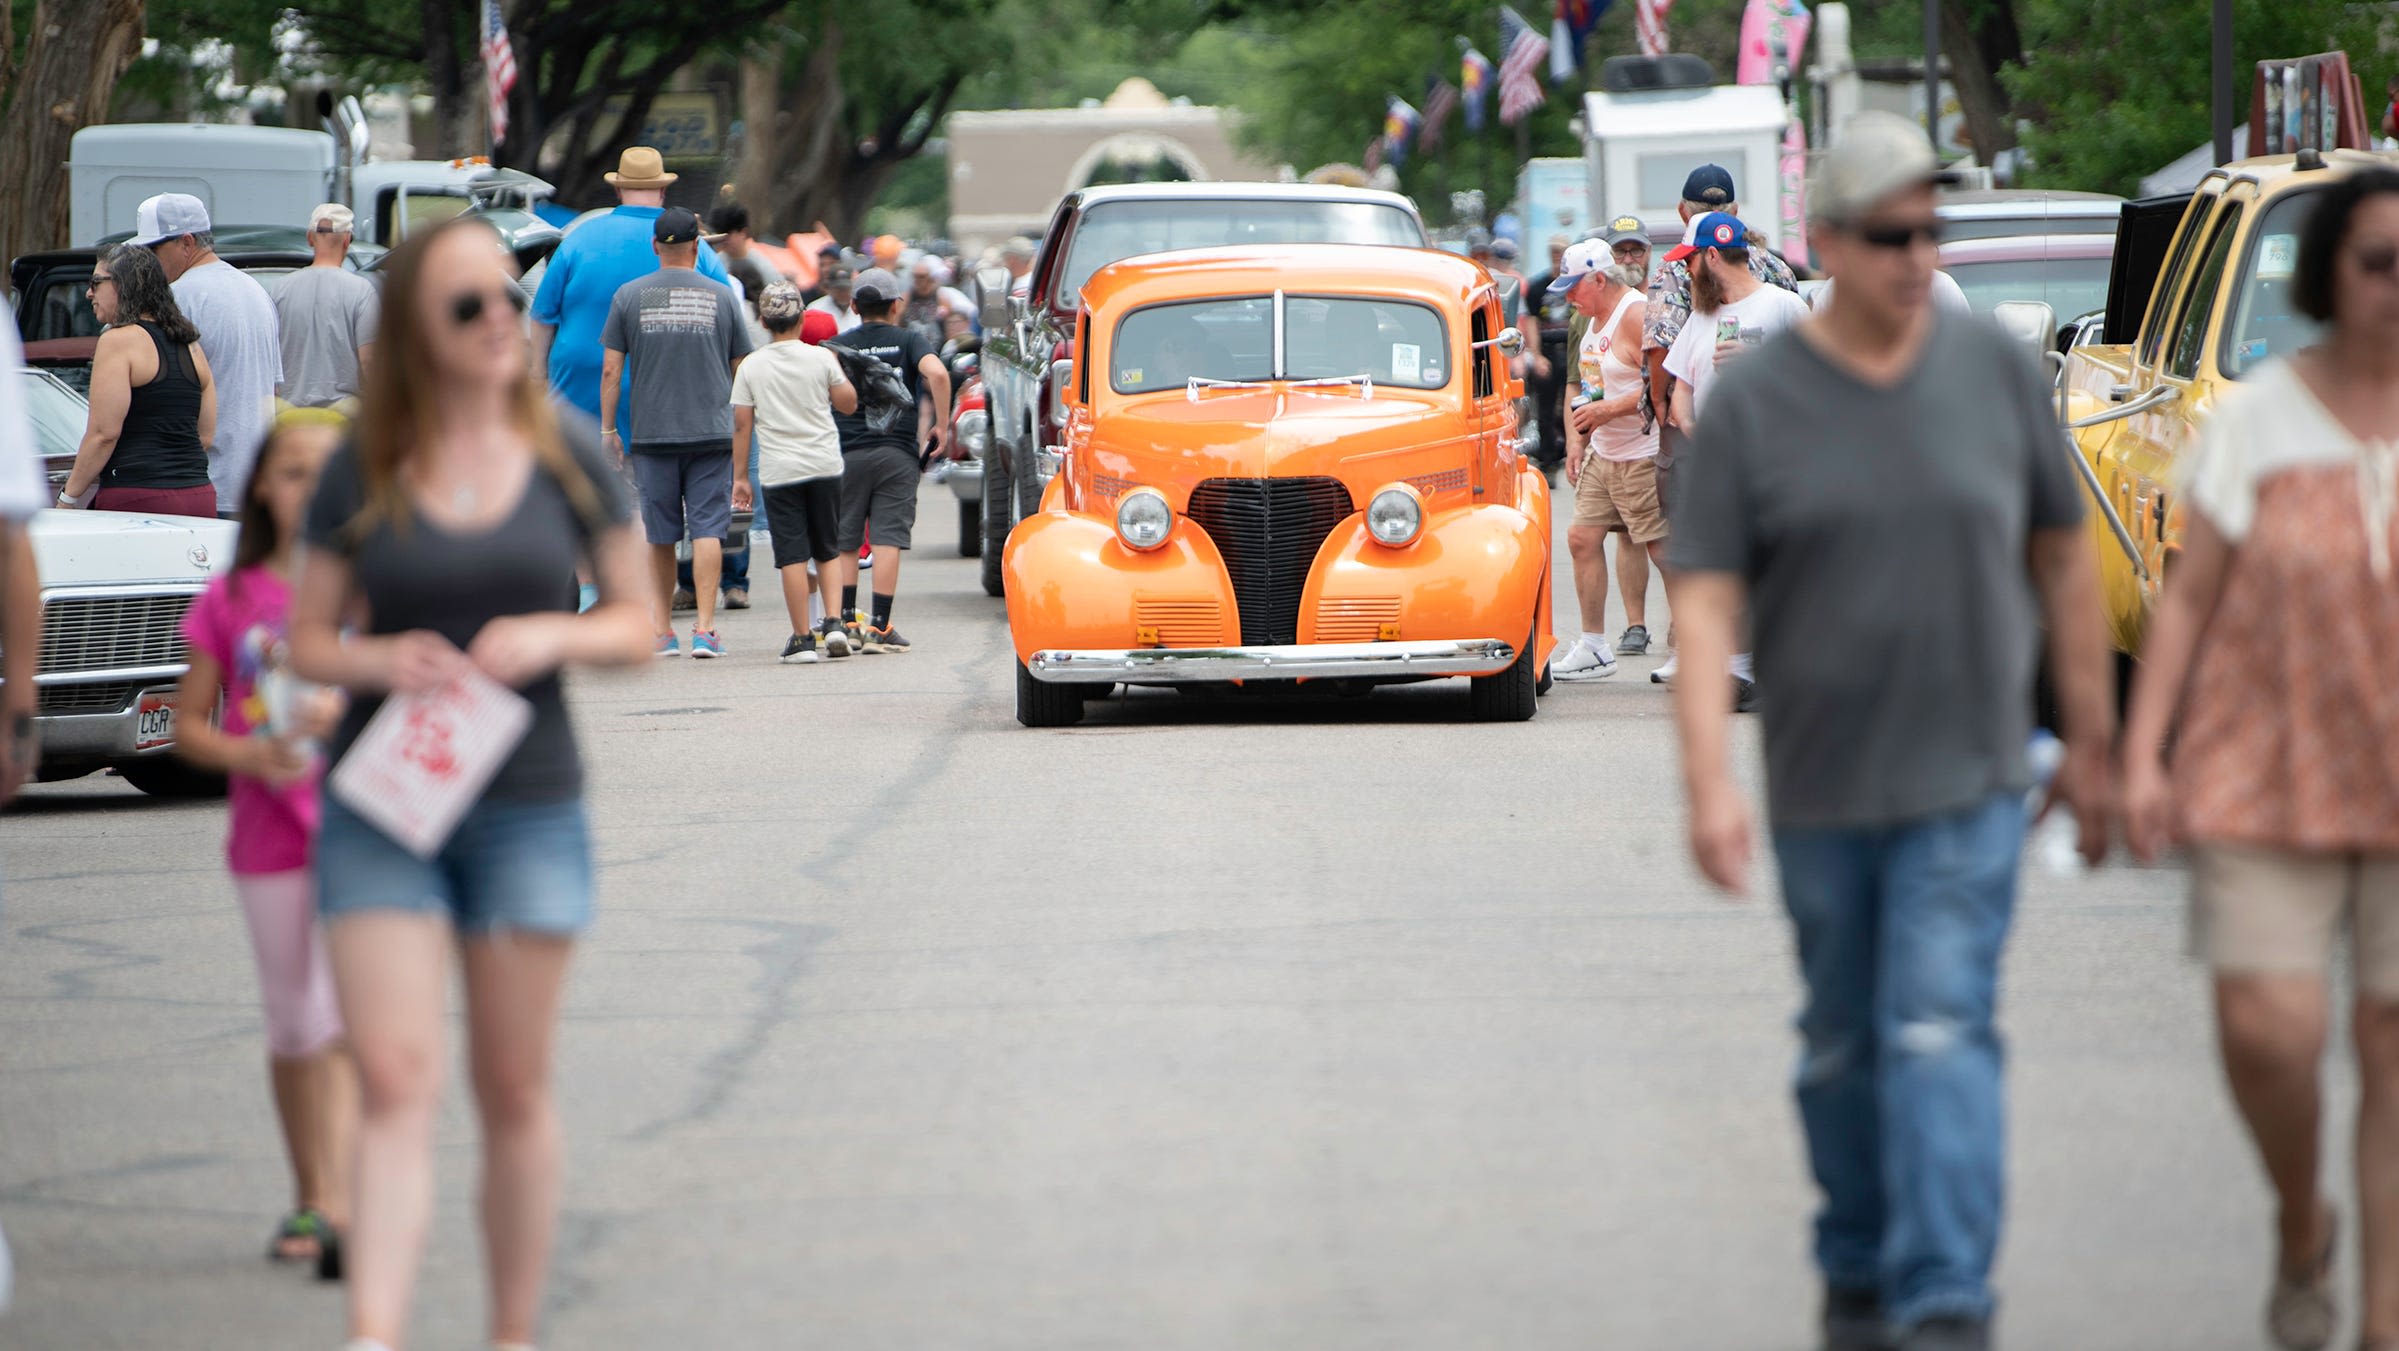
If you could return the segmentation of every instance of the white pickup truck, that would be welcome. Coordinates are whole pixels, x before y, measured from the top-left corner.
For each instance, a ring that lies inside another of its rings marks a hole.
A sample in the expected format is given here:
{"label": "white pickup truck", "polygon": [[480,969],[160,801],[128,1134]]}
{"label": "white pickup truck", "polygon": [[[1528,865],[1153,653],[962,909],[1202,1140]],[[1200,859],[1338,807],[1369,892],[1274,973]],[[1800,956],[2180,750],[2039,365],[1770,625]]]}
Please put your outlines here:
{"label": "white pickup truck", "polygon": [[[238,527],[222,520],[107,512],[48,510],[37,514],[29,527],[44,604],[34,729],[40,749],[39,779],[47,782],[112,768],[142,791],[163,796],[205,795],[222,790],[222,779],[195,770],[174,756],[174,690],[187,666],[180,621],[213,574],[231,565]],[[54,483],[69,469],[83,424],[82,399],[47,373],[22,369],[6,374],[27,384],[29,420]]]}

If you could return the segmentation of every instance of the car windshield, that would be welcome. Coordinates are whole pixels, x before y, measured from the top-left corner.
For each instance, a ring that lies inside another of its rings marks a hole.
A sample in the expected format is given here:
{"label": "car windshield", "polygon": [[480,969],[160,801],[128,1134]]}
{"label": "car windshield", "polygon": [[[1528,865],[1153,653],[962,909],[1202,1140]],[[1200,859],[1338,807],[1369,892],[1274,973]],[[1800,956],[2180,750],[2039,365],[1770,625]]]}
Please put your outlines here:
{"label": "car windshield", "polygon": [[2302,191],[2285,194],[2269,205],[2252,234],[2233,311],[2223,327],[2225,347],[2218,360],[2225,375],[2237,380],[2271,358],[2288,356],[2318,339],[2322,326],[2298,311],[2295,295],[2299,233],[2319,193]]}
{"label": "car windshield", "polygon": [[2105,305],[2110,263],[2109,257],[1962,262],[1944,265],[1944,269],[1959,284],[1975,313],[1988,315],[1998,303],[2012,301],[2046,301],[2058,316],[2076,316]]}
{"label": "car windshield", "polygon": [[1188,389],[1191,382],[1348,381],[1433,390],[1446,385],[1446,325],[1431,307],[1408,301],[1361,297],[1285,296],[1283,370],[1274,370],[1274,297],[1251,296],[1149,306],[1131,313],[1117,327],[1110,357],[1113,390],[1125,394]]}
{"label": "car windshield", "polygon": [[1420,247],[1425,243],[1420,223],[1402,207],[1383,203],[1272,199],[1220,200],[1161,199],[1102,202],[1085,209],[1072,237],[1057,293],[1079,306],[1081,288],[1099,268],[1135,255],[1183,249],[1295,243],[1339,243]]}
{"label": "car windshield", "polygon": [[2036,212],[2011,215],[1943,215],[1944,237],[1951,241],[2038,235],[2115,235],[2119,224],[2119,214],[2112,209],[2104,214],[2043,214]]}
{"label": "car windshield", "polygon": [[86,426],[86,407],[83,401],[51,377],[30,369],[19,369],[15,374],[38,452],[46,460],[64,460],[70,468]]}
{"label": "car windshield", "polygon": [[26,341],[53,340],[74,337],[97,337],[104,329],[92,310],[87,289],[93,269],[88,263],[45,270],[27,287],[33,297],[21,328]]}

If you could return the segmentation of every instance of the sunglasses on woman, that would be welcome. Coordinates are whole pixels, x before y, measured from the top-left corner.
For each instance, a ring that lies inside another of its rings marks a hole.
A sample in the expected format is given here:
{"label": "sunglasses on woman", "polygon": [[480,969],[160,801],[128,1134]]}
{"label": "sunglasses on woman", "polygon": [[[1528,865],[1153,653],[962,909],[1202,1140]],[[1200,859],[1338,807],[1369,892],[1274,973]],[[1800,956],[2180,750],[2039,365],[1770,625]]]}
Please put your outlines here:
{"label": "sunglasses on woman", "polygon": [[[473,325],[483,317],[493,293],[479,290],[463,293],[453,298],[450,308],[451,316],[456,326],[463,328]],[[526,312],[529,302],[521,292],[513,288],[501,288],[497,293],[505,305],[520,316]]]}
{"label": "sunglasses on woman", "polygon": [[95,273],[88,280],[84,291],[87,296],[94,294],[100,286],[114,284],[114,278],[107,273]]}

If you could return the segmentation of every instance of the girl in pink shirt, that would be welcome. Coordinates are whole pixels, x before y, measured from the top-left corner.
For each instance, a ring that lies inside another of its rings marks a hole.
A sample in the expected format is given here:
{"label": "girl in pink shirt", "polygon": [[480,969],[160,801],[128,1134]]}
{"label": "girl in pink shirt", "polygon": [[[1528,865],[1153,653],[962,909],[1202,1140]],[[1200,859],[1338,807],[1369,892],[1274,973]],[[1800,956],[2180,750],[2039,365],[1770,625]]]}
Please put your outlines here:
{"label": "girl in pink shirt", "polygon": [[233,568],[215,579],[183,619],[191,666],[177,693],[178,750],[188,761],[229,775],[228,862],[249,929],[262,985],[273,1096],[294,1178],[296,1206],[278,1227],[268,1253],[275,1261],[316,1263],[321,1279],[340,1278],[339,1234],[348,1219],[347,1171],[356,1114],[356,1083],[317,920],[311,854],[317,826],[320,765],[308,741],[328,730],[339,709],[338,696],[302,685],[284,670],[293,547],[321,468],[344,432],[340,416],[317,410],[293,410],[277,418],[256,461],[242,500],[242,527]]}

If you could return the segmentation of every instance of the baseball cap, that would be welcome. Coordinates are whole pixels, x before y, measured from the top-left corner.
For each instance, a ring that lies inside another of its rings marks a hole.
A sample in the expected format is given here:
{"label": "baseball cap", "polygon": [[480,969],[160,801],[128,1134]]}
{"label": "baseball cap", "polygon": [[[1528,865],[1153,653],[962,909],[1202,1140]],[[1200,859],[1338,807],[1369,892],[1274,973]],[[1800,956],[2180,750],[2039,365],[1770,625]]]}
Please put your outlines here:
{"label": "baseball cap", "polygon": [[1611,247],[1605,241],[1585,240],[1571,245],[1562,256],[1554,277],[1544,294],[1552,299],[1565,295],[1587,276],[1614,263]]}
{"label": "baseball cap", "polygon": [[1493,240],[1490,247],[1492,255],[1497,259],[1505,261],[1513,261],[1519,257],[1519,248],[1514,240],[1503,236]]}
{"label": "baseball cap", "polygon": [[176,237],[206,233],[213,228],[207,207],[196,197],[188,194],[168,193],[151,196],[139,204],[134,235],[128,242],[139,247],[150,247]]}
{"label": "baseball cap", "polygon": [[802,341],[809,345],[818,345],[838,334],[839,321],[833,314],[823,310],[809,309],[802,317],[800,332]]}
{"label": "baseball cap", "polygon": [[760,295],[757,303],[758,315],[762,322],[794,320],[801,316],[806,308],[800,290],[789,282],[777,281],[766,286]]}
{"label": "baseball cap", "polygon": [[1856,221],[1892,193],[1923,185],[1950,186],[1960,181],[1958,174],[1943,170],[1923,132],[1914,121],[1888,112],[1870,111],[1854,115],[1820,158],[1808,187],[1808,203],[1812,217],[1835,225]]}
{"label": "baseball cap", "polygon": [[1646,227],[1639,217],[1631,215],[1623,215],[1610,220],[1598,234],[1598,238],[1612,249],[1617,245],[1626,242],[1638,242],[1648,246],[1650,240]]}
{"label": "baseball cap", "polygon": [[891,271],[881,267],[872,267],[857,275],[854,286],[854,299],[863,304],[879,304],[899,299],[908,290]]}
{"label": "baseball cap", "polygon": [[1746,227],[1738,217],[1722,212],[1711,212],[1696,219],[1685,242],[1666,255],[1666,262],[1681,261],[1704,249],[1747,249],[1750,245]]}
{"label": "baseball cap", "polygon": [[330,233],[351,233],[354,226],[354,214],[351,208],[339,203],[326,203],[318,206],[310,213],[309,222],[311,230],[323,230]]}
{"label": "baseball cap", "polygon": [[1695,168],[1686,179],[1682,192],[1683,201],[1714,206],[1724,206],[1737,201],[1737,194],[1733,178],[1728,171],[1719,165],[1708,163]]}
{"label": "baseball cap", "polygon": [[695,243],[701,238],[701,224],[696,214],[687,208],[669,207],[662,210],[652,229],[655,243],[675,245]]}
{"label": "baseball cap", "polygon": [[849,286],[855,277],[851,268],[843,264],[830,264],[823,268],[820,277],[821,284],[828,289],[839,286]]}

